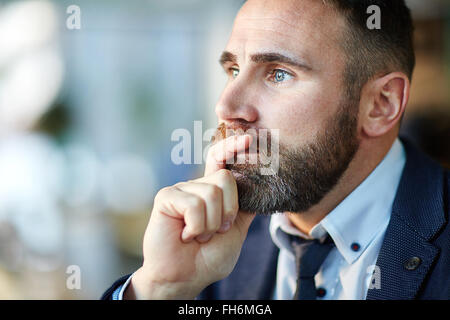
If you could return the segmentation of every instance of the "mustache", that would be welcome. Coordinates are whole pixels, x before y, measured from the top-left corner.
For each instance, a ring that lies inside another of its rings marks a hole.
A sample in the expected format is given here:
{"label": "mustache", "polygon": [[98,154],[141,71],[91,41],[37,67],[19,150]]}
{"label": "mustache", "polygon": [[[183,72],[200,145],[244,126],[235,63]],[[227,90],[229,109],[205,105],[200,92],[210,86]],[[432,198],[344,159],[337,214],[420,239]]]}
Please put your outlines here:
{"label": "mustache", "polygon": [[218,126],[211,140],[211,143],[214,144],[220,141],[235,135],[238,136],[247,134],[253,136],[252,144],[248,149],[255,149],[257,153],[261,150],[266,150],[266,152],[271,149],[272,137],[271,130],[266,128],[259,128],[253,127],[246,123],[241,122],[237,122],[229,124],[228,125],[222,122]]}

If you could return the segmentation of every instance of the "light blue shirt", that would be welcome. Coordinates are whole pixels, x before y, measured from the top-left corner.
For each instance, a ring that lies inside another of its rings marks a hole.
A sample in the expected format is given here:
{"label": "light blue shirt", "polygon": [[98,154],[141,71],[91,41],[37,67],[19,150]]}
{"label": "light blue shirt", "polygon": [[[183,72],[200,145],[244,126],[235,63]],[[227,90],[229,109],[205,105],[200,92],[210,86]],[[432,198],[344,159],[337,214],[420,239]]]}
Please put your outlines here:
{"label": "light blue shirt", "polygon": [[280,249],[278,260],[275,291],[273,297],[277,300],[293,299],[296,288],[296,278],[297,274],[293,250],[290,243],[288,234],[294,235],[309,239],[319,239],[329,234],[335,243],[335,247],[331,250],[315,277],[316,288],[324,288],[326,293],[324,297],[319,299],[342,300],[365,300],[368,290],[376,290],[384,284],[379,282],[381,270],[375,266],[377,259],[390,218],[392,207],[406,160],[406,155],[402,143],[397,139],[384,159],[366,179],[333,210],[313,228],[308,235],[302,233],[292,225],[286,215],[279,213],[272,216],[270,223],[270,233],[273,241]]}
{"label": "light blue shirt", "polygon": [[[277,300],[291,300],[296,290],[296,269],[293,251],[290,243],[288,234],[294,235],[309,239],[319,239],[329,234],[335,243],[335,247],[331,250],[315,277],[316,287],[325,289],[326,295],[321,299],[364,300],[368,290],[376,290],[383,284],[373,280],[372,276],[374,272],[378,274],[383,271],[376,268],[376,262],[390,218],[392,207],[406,160],[405,150],[401,142],[397,139],[386,156],[369,176],[333,210],[312,229],[308,235],[302,233],[292,225],[286,215],[280,213],[272,215],[270,223],[270,233],[273,241],[280,249],[278,260],[275,291],[272,297]],[[124,292],[130,281],[132,276],[113,292],[113,300],[122,300]]]}
{"label": "light blue shirt", "polygon": [[125,283],[120,286],[113,292],[112,296],[112,300],[123,300],[123,295],[131,280],[134,273],[127,279],[127,280]]}

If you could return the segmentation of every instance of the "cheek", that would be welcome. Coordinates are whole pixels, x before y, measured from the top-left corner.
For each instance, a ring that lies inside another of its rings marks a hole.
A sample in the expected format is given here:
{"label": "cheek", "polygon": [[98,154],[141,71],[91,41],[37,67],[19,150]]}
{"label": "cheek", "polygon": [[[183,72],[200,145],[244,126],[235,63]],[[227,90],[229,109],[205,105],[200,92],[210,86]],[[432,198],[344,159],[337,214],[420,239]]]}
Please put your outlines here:
{"label": "cheek", "polygon": [[319,131],[322,130],[325,122],[333,113],[337,103],[336,99],[331,99],[319,85],[315,87],[305,88],[301,91],[280,93],[269,98],[264,99],[264,103],[261,106],[261,119],[265,127],[269,128],[280,129],[280,138],[283,144],[288,145],[297,146],[314,141],[314,139]]}

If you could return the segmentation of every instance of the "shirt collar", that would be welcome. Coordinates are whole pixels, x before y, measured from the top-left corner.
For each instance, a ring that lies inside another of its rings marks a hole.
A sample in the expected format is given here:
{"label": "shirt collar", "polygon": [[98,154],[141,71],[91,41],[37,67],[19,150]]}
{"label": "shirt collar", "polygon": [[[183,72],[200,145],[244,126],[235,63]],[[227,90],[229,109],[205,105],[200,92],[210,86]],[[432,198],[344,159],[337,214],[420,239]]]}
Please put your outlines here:
{"label": "shirt collar", "polygon": [[285,214],[279,212],[275,212],[271,217],[269,228],[272,239],[275,244],[278,248],[287,250],[288,253],[294,256],[293,250],[290,242],[289,235],[297,236],[306,239],[313,239],[310,235],[304,233],[299,230],[294,226],[292,224]]}
{"label": "shirt collar", "polygon": [[[287,234],[293,235],[308,239],[316,239],[323,238],[327,233],[332,237],[338,251],[350,265],[365,251],[377,234],[385,228],[389,222],[393,203],[401,176],[406,160],[406,155],[402,143],[397,138],[389,152],[371,174],[350,194],[344,200],[313,228],[308,235],[301,232],[293,226],[284,214],[277,213],[272,216],[270,224],[270,233],[274,242],[280,249],[284,248],[291,251]],[[353,244],[357,244],[357,250],[352,249]]]}

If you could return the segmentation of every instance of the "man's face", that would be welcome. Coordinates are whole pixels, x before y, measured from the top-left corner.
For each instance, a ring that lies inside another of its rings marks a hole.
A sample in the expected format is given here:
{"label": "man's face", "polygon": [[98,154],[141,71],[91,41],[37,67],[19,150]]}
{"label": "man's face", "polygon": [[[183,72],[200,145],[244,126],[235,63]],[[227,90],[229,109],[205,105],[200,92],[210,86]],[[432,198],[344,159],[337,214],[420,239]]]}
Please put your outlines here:
{"label": "man's face", "polygon": [[219,122],[231,128],[279,129],[280,163],[278,173],[273,176],[260,176],[255,165],[228,165],[237,178],[241,209],[261,213],[271,213],[275,211],[302,212],[319,202],[323,197],[338,181],[356,152],[358,146],[356,134],[358,101],[347,96],[344,81],[345,55],[340,46],[345,23],[342,17],[320,1],[314,0],[250,0],[242,8],[236,19],[232,33],[221,60],[223,66],[229,77],[227,85],[216,107]]}

